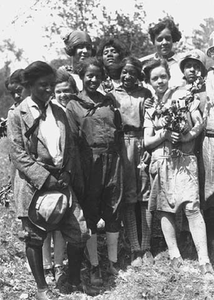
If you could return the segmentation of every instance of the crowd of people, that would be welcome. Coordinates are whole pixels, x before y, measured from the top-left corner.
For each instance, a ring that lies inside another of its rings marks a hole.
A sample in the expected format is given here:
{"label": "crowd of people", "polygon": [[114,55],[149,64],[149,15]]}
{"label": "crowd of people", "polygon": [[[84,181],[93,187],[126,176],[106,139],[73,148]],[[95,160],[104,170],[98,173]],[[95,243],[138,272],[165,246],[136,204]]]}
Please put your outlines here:
{"label": "crowd of people", "polygon": [[[113,37],[103,39],[96,50],[88,33],[76,30],[67,35],[64,40],[66,53],[72,60],[72,65],[61,66],[57,71],[45,62],[35,61],[23,69],[16,70],[5,82],[6,87],[13,97],[15,103],[8,112],[7,133],[10,145],[11,179],[17,214],[22,223],[27,260],[37,285],[37,300],[55,299],[50,288],[54,282],[62,295],[79,291],[92,295],[96,295],[103,283],[98,252],[98,225],[101,220],[105,225],[108,266],[106,271],[113,276],[117,276],[120,268],[118,264],[118,242],[121,226],[125,232],[130,248],[130,265],[137,266],[145,263],[153,266],[155,259],[151,243],[154,213],[157,217],[168,249],[170,265],[178,271],[182,268],[183,262],[177,240],[176,214],[182,214],[181,225],[191,234],[198,256],[199,271],[204,275],[214,276],[214,272],[208,253],[208,245],[214,245],[212,226],[214,222],[214,161],[212,157],[214,146],[214,83],[213,68],[206,69],[206,55],[214,59],[214,43],[205,54],[197,48],[179,55],[173,48],[173,44],[181,39],[181,33],[171,18],[165,18],[149,28],[150,38],[156,49],[156,53],[140,58],[134,57],[120,40]],[[86,252],[90,263],[90,286],[81,281],[81,266]],[[65,254],[68,260],[67,273],[63,261]],[[52,261],[52,242],[54,246],[54,261]]]}

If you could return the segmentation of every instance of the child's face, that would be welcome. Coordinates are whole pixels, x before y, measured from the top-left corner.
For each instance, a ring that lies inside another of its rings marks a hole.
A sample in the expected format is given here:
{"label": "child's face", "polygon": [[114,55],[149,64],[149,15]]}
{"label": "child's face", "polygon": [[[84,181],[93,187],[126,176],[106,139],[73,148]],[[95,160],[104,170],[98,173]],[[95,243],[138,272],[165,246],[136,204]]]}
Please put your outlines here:
{"label": "child's face", "polygon": [[11,83],[13,84],[9,84],[8,89],[15,102],[16,103],[20,103],[25,97],[26,99],[25,93],[24,95],[25,89],[22,85],[21,85],[18,83]]}
{"label": "child's face", "polygon": [[193,83],[197,78],[197,77],[201,75],[201,67],[200,62],[196,61],[198,60],[191,59],[187,59],[187,60],[184,65],[184,69],[183,74],[184,72],[184,77],[185,77],[188,83]]}
{"label": "child's face", "polygon": [[91,94],[95,93],[97,89],[101,83],[102,79],[102,74],[101,69],[93,65],[89,65],[88,68],[87,68],[83,78],[83,88],[87,93]]}
{"label": "child's face", "polygon": [[55,76],[54,74],[50,74],[50,75],[43,76],[39,78],[32,84],[30,88],[31,92],[31,96],[33,100],[33,101],[38,102],[42,105],[44,105],[50,98],[53,94],[55,85]]}
{"label": "child's face", "polygon": [[156,34],[154,44],[156,47],[157,51],[159,55],[165,58],[166,58],[171,54],[172,50],[173,43],[172,39],[171,32],[168,28],[164,28],[157,36]]}
{"label": "child's face", "polygon": [[133,65],[129,64],[127,64],[122,70],[120,78],[121,82],[123,86],[126,90],[131,90],[135,88],[135,85],[137,81],[138,77],[138,73],[136,69]]}
{"label": "child's face", "polygon": [[66,81],[66,82],[57,83],[55,87],[54,93],[55,91],[55,97],[58,102],[59,103],[64,107],[66,107],[68,102],[70,101],[72,94],[75,94],[75,92],[73,88],[70,83]]}
{"label": "child's face", "polygon": [[160,66],[151,70],[150,77],[150,83],[154,89],[157,95],[163,95],[167,89],[168,88],[169,76],[166,71],[164,67]]}
{"label": "child's face", "polygon": [[84,60],[89,57],[91,57],[92,53],[92,49],[90,45],[88,44],[83,44],[85,43],[81,44],[80,44],[76,46],[75,55],[74,53],[74,58],[75,62],[80,62]]}

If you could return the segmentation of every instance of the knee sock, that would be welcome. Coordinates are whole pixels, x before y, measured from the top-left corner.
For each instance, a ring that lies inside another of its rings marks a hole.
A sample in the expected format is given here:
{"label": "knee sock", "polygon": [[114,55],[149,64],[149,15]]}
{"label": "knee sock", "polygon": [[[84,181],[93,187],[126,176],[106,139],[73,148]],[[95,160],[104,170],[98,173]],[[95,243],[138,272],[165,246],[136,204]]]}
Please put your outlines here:
{"label": "knee sock", "polygon": [[152,219],[152,215],[151,213],[143,203],[140,204],[141,212],[141,228],[142,234],[141,249],[142,251],[149,250],[150,250],[151,246],[151,233]]}
{"label": "knee sock", "polygon": [[73,245],[69,243],[67,243],[67,247],[68,265],[69,270],[68,273],[68,279],[69,283],[76,285],[79,285],[81,281],[80,275],[81,271],[81,267],[83,259],[84,249],[85,248],[78,248]]}
{"label": "knee sock", "polygon": [[131,252],[136,252],[141,250],[140,247],[138,236],[137,224],[135,207],[135,203],[131,204],[127,204],[124,208],[124,221],[125,229],[127,233],[127,236],[129,240],[131,247]]}
{"label": "knee sock", "polygon": [[117,262],[117,258],[118,242],[119,232],[106,232],[107,243],[108,257],[111,262]]}
{"label": "knee sock", "polygon": [[175,223],[175,218],[173,214],[165,212],[162,212],[160,213],[161,217],[161,226],[164,237],[167,245],[170,258],[171,259],[176,258],[181,256],[177,244],[176,234]]}
{"label": "knee sock", "polygon": [[47,288],[47,284],[44,275],[43,263],[42,256],[42,246],[35,246],[27,244],[26,247],[26,253],[29,264],[30,267],[35,280],[37,285],[38,290],[46,290]]}
{"label": "knee sock", "polygon": [[63,237],[61,232],[59,231],[55,231],[53,232],[54,248],[54,267],[63,266],[63,260],[65,255],[66,243]]}
{"label": "knee sock", "polygon": [[189,224],[190,231],[195,245],[198,256],[199,264],[202,265],[210,262],[208,255],[206,229],[204,220],[200,211],[192,212],[189,211],[185,211]]}
{"label": "knee sock", "polygon": [[89,257],[90,262],[91,266],[97,266],[99,264],[97,248],[97,234],[92,234],[89,240],[87,240],[86,246],[88,251]]}
{"label": "knee sock", "polygon": [[51,269],[52,267],[51,249],[51,242],[52,234],[50,231],[47,235],[46,239],[44,241],[42,249],[43,261],[43,265],[44,269]]}

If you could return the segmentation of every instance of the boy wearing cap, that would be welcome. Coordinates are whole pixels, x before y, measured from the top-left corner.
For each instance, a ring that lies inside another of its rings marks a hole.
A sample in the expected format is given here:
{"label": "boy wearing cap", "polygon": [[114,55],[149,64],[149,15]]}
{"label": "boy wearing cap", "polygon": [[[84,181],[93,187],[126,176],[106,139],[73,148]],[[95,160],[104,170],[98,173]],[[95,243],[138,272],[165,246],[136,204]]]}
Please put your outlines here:
{"label": "boy wearing cap", "polygon": [[182,72],[184,75],[183,80],[184,78],[184,85],[182,86],[185,90],[190,91],[192,90],[193,86],[196,88],[195,92],[197,92],[197,96],[200,102],[199,109],[203,115],[206,99],[205,85],[204,78],[205,78],[207,74],[206,65],[206,57],[204,53],[200,50],[199,49],[195,49],[190,52],[186,54],[182,60],[180,62],[180,68]]}

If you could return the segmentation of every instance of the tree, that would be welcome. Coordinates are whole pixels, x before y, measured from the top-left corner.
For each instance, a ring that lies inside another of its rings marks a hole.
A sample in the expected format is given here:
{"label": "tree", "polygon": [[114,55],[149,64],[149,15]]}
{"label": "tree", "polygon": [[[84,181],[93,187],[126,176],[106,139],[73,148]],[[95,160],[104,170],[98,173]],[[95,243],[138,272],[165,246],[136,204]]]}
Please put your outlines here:
{"label": "tree", "polygon": [[200,29],[197,29],[193,31],[193,35],[192,40],[193,43],[196,48],[206,52],[208,48],[210,45],[210,36],[211,34],[214,30],[214,18],[208,18],[204,19],[204,21],[205,22],[200,24]]}
{"label": "tree", "polygon": [[[143,4],[139,0],[135,0],[135,9],[133,14],[126,15],[120,11],[116,11],[115,13],[109,13],[105,7],[101,5],[100,0],[78,0],[74,1],[66,0],[49,0],[45,1],[39,2],[34,6],[34,9],[49,9],[49,14],[52,18],[50,22],[46,27],[46,37],[49,37],[50,44],[47,47],[54,47],[54,41],[53,37],[59,37],[73,30],[78,29],[87,31],[96,45],[97,45],[102,38],[108,36],[112,35],[120,39],[126,44],[134,56],[141,57],[149,53],[153,52],[154,48],[149,39],[148,35],[143,27],[145,24],[145,18],[146,14],[143,8]],[[63,49],[59,49],[59,54],[65,53]]]}

